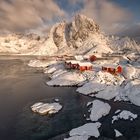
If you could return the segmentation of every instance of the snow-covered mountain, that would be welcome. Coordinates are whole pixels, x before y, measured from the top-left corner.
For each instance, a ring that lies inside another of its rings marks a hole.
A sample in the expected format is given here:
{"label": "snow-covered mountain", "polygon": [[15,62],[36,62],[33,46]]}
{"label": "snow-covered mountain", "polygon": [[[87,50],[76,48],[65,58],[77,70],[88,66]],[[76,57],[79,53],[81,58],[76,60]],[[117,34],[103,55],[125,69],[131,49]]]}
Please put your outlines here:
{"label": "snow-covered mountain", "polygon": [[36,55],[50,55],[59,54],[86,54],[88,55],[93,54],[100,55],[103,53],[109,53],[121,51],[139,51],[139,45],[133,40],[127,37],[123,38],[116,37],[112,36],[111,37],[106,35],[100,31],[100,29],[99,25],[95,23],[95,21],[83,15],[76,15],[73,21],[69,23],[65,22],[58,23],[56,24],[51,28],[49,33],[47,37],[41,36],[34,34],[30,34],[26,35],[22,34],[10,34],[6,36],[0,36],[0,52],[2,53],[6,53]]}

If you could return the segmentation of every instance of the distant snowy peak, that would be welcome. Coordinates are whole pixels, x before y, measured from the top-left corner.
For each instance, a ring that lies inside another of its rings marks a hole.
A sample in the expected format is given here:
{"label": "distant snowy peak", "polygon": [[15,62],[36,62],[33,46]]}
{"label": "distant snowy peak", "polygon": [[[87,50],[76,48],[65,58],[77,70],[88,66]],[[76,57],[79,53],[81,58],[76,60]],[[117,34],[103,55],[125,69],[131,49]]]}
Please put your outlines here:
{"label": "distant snowy peak", "polygon": [[114,36],[111,36],[108,41],[110,45],[110,48],[114,50],[115,51],[122,51],[127,52],[134,51],[140,53],[140,47],[136,42],[135,40],[131,39],[128,37],[124,37],[122,38]]}

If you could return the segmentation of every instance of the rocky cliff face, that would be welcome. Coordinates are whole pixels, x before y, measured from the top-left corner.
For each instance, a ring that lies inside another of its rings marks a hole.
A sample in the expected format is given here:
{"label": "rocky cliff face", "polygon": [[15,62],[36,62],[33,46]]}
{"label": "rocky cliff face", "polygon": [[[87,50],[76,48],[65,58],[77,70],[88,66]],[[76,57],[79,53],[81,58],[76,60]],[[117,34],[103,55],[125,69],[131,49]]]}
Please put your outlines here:
{"label": "rocky cliff face", "polygon": [[94,54],[98,54],[98,55],[104,52],[105,53],[116,51],[124,50],[126,49],[135,50],[139,49],[139,47],[136,43],[136,42],[131,40],[128,38],[108,37],[101,33],[99,25],[95,23],[95,21],[83,15],[76,15],[73,21],[69,23],[65,22],[55,24],[51,29],[49,33],[48,37],[41,37],[37,35],[33,34],[26,35],[18,34],[10,34],[7,36],[1,36],[0,39],[0,52],[5,53],[24,54],[41,55],[45,55],[64,54],[89,54],[87,55]]}
{"label": "rocky cliff face", "polygon": [[[95,21],[83,15],[76,15],[73,22],[68,23],[64,22],[54,25],[50,33],[50,37],[54,40],[55,45],[57,46],[59,54],[74,54],[89,53],[89,52],[92,48],[92,53],[100,53],[104,51],[107,52],[112,52],[110,48],[107,45],[106,38],[101,32],[98,24],[95,23]],[[104,46],[104,49],[100,49],[103,48]]]}
{"label": "rocky cliff face", "polygon": [[75,19],[72,23],[67,24],[65,30],[66,34],[64,35],[66,35],[66,39],[68,43],[69,46],[73,46],[75,48],[81,47],[82,43],[83,42],[88,38],[92,36],[92,35],[100,32],[99,29],[99,25],[98,25],[91,19],[86,17],[86,16],[81,15],[77,15],[76,14]]}

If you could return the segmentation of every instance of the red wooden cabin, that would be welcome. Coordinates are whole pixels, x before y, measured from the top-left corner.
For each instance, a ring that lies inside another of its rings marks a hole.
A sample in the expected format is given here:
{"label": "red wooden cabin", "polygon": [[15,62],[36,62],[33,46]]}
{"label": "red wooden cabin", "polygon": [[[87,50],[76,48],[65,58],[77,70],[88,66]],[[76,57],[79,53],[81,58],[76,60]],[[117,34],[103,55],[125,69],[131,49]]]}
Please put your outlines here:
{"label": "red wooden cabin", "polygon": [[94,55],[93,55],[89,57],[89,59],[92,63],[93,62],[97,60],[97,57]]}
{"label": "red wooden cabin", "polygon": [[79,69],[79,66],[78,61],[74,61],[73,60],[69,61],[66,61],[65,64],[66,69]]}
{"label": "red wooden cabin", "polygon": [[123,72],[123,68],[120,66],[102,66],[102,71],[108,72],[112,74],[121,74]]}
{"label": "red wooden cabin", "polygon": [[91,63],[89,62],[83,62],[75,61],[71,60],[73,61],[66,61],[65,64],[66,69],[73,69],[82,71],[91,70],[93,69],[91,68],[93,68]]}
{"label": "red wooden cabin", "polygon": [[79,70],[81,71],[92,70],[93,67],[91,63],[89,62],[83,62],[79,64]]}

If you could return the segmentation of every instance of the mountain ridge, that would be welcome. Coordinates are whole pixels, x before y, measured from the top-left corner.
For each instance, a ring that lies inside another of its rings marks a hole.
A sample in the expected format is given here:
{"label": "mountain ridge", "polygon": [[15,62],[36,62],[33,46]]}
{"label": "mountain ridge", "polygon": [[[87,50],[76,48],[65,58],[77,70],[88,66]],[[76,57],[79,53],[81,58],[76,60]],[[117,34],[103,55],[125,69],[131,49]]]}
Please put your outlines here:
{"label": "mountain ridge", "polygon": [[123,38],[121,38],[113,36],[108,36],[101,32],[100,27],[94,20],[83,15],[77,14],[72,22],[65,22],[57,23],[53,25],[49,32],[48,36],[40,36],[36,34],[26,34],[28,35],[20,34],[10,34],[6,36],[0,36],[0,52],[3,53],[15,54],[26,55],[24,54],[31,55],[45,55],[64,54],[69,54],[73,55],[78,54],[85,54],[89,55],[94,54],[101,56],[102,53],[112,53],[113,51],[118,52],[124,50],[139,51],[140,46],[133,40],[127,37]]}

